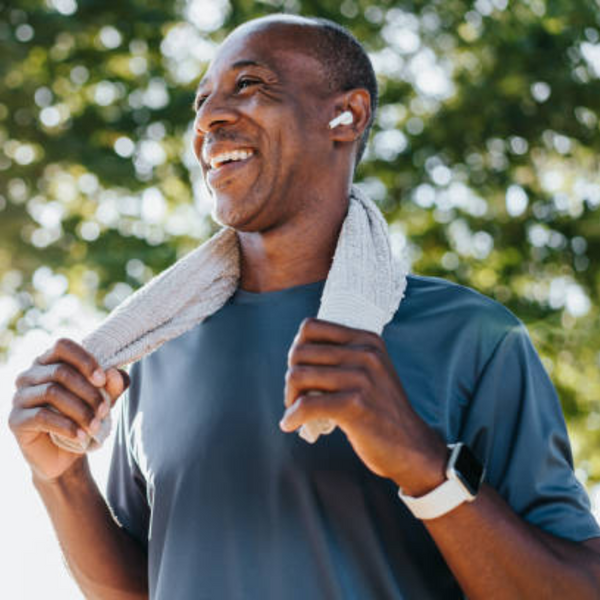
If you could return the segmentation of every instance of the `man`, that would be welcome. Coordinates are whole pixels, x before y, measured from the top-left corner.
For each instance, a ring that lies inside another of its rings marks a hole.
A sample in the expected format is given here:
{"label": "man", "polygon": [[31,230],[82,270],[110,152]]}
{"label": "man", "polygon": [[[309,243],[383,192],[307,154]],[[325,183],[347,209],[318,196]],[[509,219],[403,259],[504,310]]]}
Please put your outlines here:
{"label": "man", "polygon": [[[74,577],[87,597],[94,598],[352,598],[571,598],[600,598],[600,535],[584,492],[573,475],[569,446],[557,398],[521,324],[504,308],[465,288],[429,278],[410,277],[406,296],[382,336],[306,317],[315,315],[348,203],[349,187],[374,115],[377,93],[369,60],[354,39],[332,23],[280,15],[244,24],[226,39],[197,91],[194,147],[214,199],[217,220],[238,231],[242,259],[241,284],[232,299],[212,317],[133,366],[128,396],[121,404],[107,499],[119,523],[114,521],[89,472],[87,460],[53,446],[47,432],[71,436],[95,432],[108,409],[97,391],[104,384],[114,402],[129,382],[125,372],[99,370],[94,358],[72,341],[62,339],[19,377],[10,424],[33,471],[33,480],[49,511]],[[331,418],[339,428],[310,446],[290,432],[317,418]],[[457,441],[471,447],[451,449],[446,444]],[[335,126],[327,125],[342,114],[351,113]],[[480,462],[488,472],[481,486]]]}

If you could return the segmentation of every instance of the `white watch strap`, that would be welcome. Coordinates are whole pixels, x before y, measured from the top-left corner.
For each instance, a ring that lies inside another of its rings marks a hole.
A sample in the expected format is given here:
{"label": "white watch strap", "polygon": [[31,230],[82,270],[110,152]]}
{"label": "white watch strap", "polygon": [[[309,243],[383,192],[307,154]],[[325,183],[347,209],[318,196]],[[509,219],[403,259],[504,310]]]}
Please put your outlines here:
{"label": "white watch strap", "polygon": [[434,519],[439,517],[451,511],[461,504],[466,501],[470,501],[474,499],[462,485],[455,479],[448,479],[432,491],[421,497],[412,497],[404,495],[400,489],[398,495],[411,511],[415,517],[423,520]]}

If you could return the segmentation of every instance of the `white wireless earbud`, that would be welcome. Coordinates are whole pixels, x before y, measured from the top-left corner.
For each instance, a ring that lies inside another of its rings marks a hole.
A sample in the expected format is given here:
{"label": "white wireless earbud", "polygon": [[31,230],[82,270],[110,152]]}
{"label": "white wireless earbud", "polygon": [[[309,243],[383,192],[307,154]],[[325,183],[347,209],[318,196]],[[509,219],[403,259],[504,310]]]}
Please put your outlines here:
{"label": "white wireless earbud", "polygon": [[332,129],[340,125],[350,125],[353,121],[353,114],[349,111],[344,111],[338,116],[333,119],[329,122],[329,128]]}

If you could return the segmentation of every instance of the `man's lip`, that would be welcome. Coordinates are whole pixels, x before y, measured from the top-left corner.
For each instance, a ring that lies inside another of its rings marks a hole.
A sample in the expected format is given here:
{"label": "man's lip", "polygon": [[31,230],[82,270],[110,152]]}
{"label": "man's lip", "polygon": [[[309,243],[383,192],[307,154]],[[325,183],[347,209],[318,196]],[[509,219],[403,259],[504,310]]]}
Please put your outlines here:
{"label": "man's lip", "polygon": [[236,145],[234,146],[222,144],[218,144],[210,147],[202,152],[202,159],[208,170],[212,170],[210,163],[213,158],[221,154],[226,153],[240,151],[247,151],[255,155],[256,151],[253,147],[246,145]]}
{"label": "man's lip", "polygon": [[207,181],[210,186],[213,187],[221,180],[225,177],[229,177],[235,175],[237,172],[245,167],[256,158],[256,153],[253,153],[252,155],[245,159],[239,161],[229,162],[213,169],[208,164],[207,177]]}

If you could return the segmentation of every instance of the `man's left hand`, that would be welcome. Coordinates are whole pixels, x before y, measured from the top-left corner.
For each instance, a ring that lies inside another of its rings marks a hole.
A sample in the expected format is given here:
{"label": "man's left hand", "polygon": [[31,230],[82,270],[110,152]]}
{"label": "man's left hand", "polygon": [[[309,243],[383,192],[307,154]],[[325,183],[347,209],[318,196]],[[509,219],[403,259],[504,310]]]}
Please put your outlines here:
{"label": "man's left hand", "polygon": [[[289,352],[285,392],[285,413],[280,425],[282,431],[291,432],[313,419],[331,419],[343,430],[354,450],[366,466],[377,475],[392,479],[408,494],[416,496],[423,495],[444,481],[448,451],[442,438],[420,418],[410,404],[381,337],[373,333],[311,318],[303,322]],[[317,390],[320,394],[308,394]]]}

